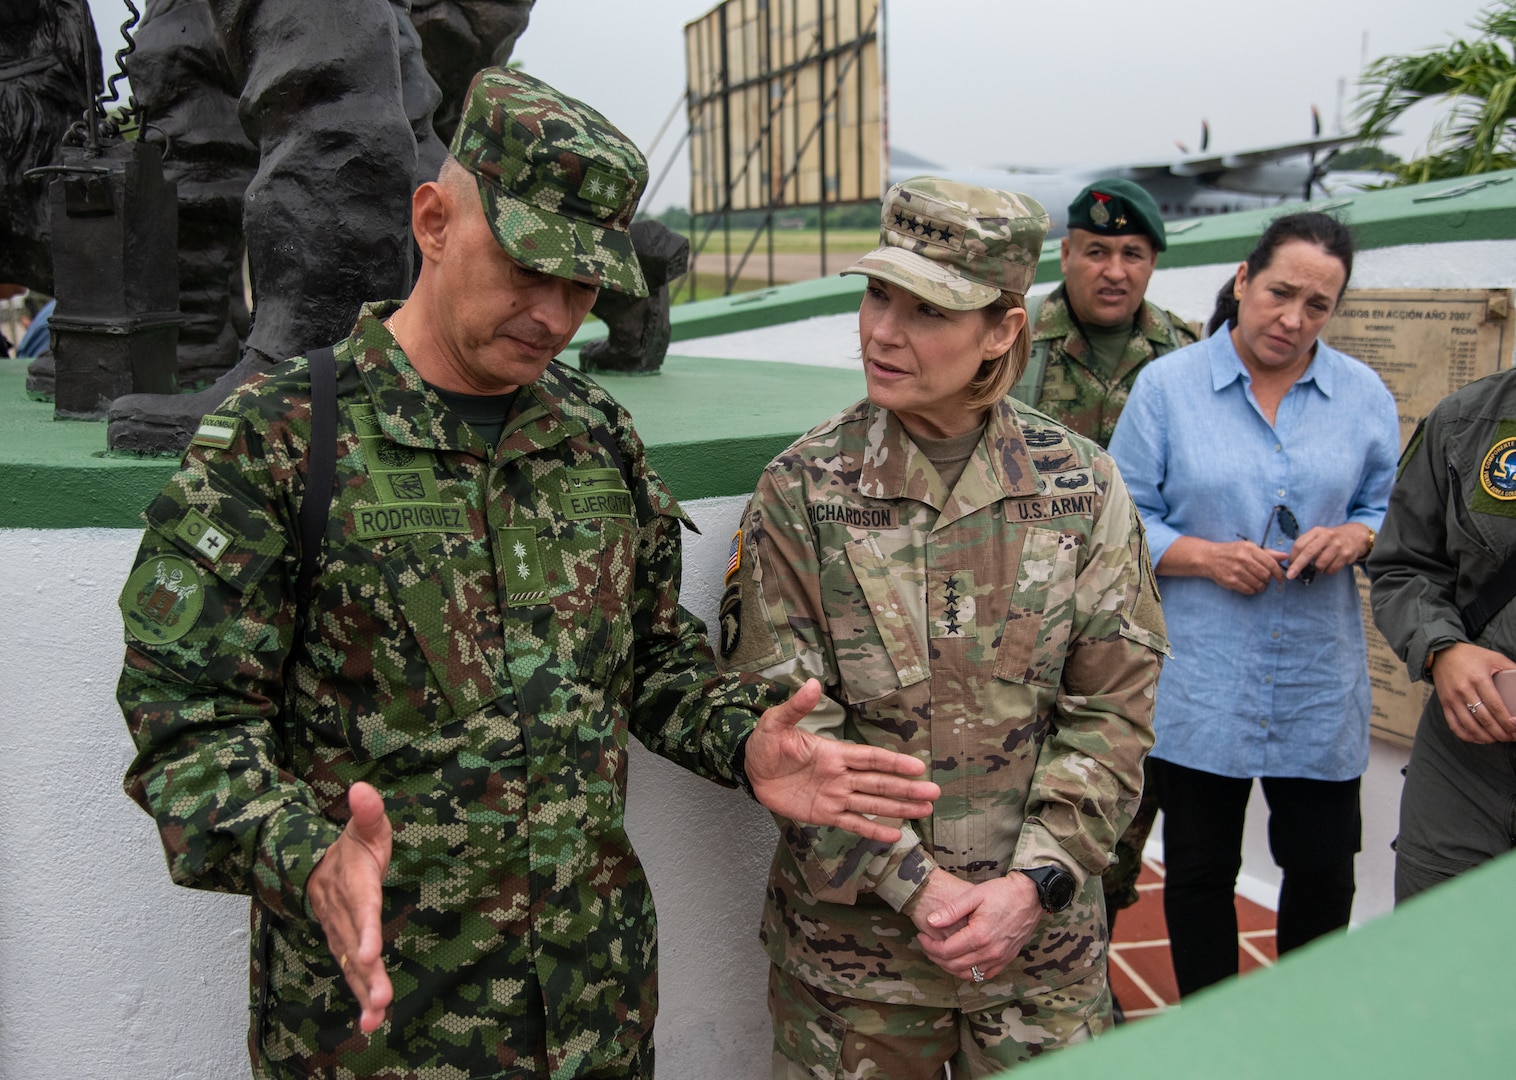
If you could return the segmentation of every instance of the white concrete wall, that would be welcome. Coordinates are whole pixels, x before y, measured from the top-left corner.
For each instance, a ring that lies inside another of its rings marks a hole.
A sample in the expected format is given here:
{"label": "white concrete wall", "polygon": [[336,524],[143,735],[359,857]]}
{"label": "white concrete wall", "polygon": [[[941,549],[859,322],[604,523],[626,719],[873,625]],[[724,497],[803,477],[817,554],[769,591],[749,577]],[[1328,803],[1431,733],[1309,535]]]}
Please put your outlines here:
{"label": "white concrete wall", "polygon": [[[0,1078],[7,1080],[225,1080],[246,1077],[247,900],[177,888],[168,877],[153,822],[121,792],[121,777],[134,751],[113,696],[123,650],[116,597],[130,569],[139,534],[132,530],[83,529],[58,531],[0,530],[0,640],[5,641],[0,696]],[[682,1080],[703,1077],[757,1080],[768,1075],[769,1034],[764,995],[767,963],[755,934],[775,831],[766,813],[744,796],[695,777],[636,747],[631,766],[628,828],[647,867],[660,914],[662,1009],[656,1033],[660,1076]],[[730,540],[744,499],[701,500],[687,506],[703,535],[686,537],[684,602],[713,624]]]}

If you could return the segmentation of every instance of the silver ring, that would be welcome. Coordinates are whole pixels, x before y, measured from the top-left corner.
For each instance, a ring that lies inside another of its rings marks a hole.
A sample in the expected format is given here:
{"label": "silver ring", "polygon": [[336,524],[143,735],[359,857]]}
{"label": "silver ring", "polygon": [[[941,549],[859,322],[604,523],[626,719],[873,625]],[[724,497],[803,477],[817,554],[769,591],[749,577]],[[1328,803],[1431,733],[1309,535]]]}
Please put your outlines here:
{"label": "silver ring", "polygon": [[984,975],[977,966],[971,965],[970,971],[972,980],[975,983],[982,983],[985,979]]}
{"label": "silver ring", "polygon": [[1479,708],[1483,706],[1483,702],[1478,700],[1473,703],[1467,704],[1467,707],[1471,714],[1475,713]]}

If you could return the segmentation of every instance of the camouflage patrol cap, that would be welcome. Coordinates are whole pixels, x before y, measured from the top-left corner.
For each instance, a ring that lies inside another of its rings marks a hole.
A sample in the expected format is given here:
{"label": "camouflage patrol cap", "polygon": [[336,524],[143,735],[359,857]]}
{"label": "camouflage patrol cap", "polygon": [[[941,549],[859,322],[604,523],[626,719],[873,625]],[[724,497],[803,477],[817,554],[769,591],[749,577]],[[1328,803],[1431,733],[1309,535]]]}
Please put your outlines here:
{"label": "camouflage patrol cap", "polygon": [[985,307],[998,298],[1002,290],[1024,294],[1033,282],[1049,219],[1042,206],[1029,196],[924,175],[894,185],[886,193],[882,205],[880,246],[841,273],[874,276],[901,287],[935,305],[948,310],[967,311]]}
{"label": "camouflage patrol cap", "polygon": [[1107,236],[1140,234],[1148,236],[1158,251],[1166,251],[1166,233],[1156,202],[1142,187],[1128,180],[1114,178],[1093,182],[1079,193],[1068,208],[1068,228],[1084,230]]}
{"label": "camouflage patrol cap", "polygon": [[648,176],[645,158],[632,142],[597,111],[520,71],[489,67],[475,75],[449,152],[476,177],[486,217],[504,251],[519,262],[544,273],[636,296],[645,296],[648,292],[628,231]]}

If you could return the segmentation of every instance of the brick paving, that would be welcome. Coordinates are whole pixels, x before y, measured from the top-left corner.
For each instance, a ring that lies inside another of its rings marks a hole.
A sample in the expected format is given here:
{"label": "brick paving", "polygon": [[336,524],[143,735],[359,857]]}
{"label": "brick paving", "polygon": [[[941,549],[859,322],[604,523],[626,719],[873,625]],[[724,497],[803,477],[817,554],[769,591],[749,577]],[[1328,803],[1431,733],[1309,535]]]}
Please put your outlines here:
{"label": "brick paving", "polygon": [[[1138,886],[1140,897],[1137,904],[1120,912],[1110,954],[1110,979],[1128,1021],[1154,1015],[1179,1002],[1169,950],[1169,943],[1162,902],[1163,864],[1146,858]],[[1274,934],[1275,912],[1237,895],[1235,902],[1238,914],[1239,936],[1239,970],[1241,974],[1273,965],[1277,957]]]}

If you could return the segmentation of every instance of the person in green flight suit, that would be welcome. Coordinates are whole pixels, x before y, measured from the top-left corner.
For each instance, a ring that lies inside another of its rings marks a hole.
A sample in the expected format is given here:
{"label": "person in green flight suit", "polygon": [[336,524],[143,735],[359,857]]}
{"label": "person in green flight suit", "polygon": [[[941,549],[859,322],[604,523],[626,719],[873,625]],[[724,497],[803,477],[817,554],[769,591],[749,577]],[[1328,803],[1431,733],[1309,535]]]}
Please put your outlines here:
{"label": "person in green flight suit", "polygon": [[[1031,301],[1032,349],[1028,365],[1012,394],[1064,425],[1106,447],[1138,373],[1154,359],[1198,340],[1183,318],[1144,299],[1160,253],[1167,248],[1165,229],[1153,198],[1136,184],[1120,178],[1093,182],[1078,194],[1068,208],[1068,234],[1061,242],[1062,283],[1037,306]],[[1155,797],[1146,793],[1138,810],[1116,847],[1117,860],[1103,877],[1108,923],[1113,931],[1118,911],[1136,903],[1142,852],[1158,810]]]}

